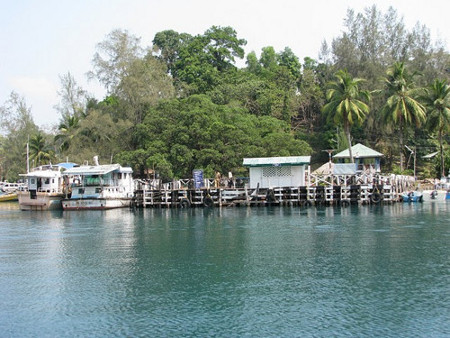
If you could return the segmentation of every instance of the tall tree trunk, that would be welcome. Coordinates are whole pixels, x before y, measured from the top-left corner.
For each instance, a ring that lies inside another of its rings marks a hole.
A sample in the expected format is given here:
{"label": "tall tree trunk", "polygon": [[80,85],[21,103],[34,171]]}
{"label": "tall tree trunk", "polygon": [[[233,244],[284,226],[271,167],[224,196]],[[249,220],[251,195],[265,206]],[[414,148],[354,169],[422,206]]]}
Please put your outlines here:
{"label": "tall tree trunk", "polygon": [[354,163],[354,160],[351,147],[352,147],[351,142],[351,138],[350,129],[348,123],[349,122],[345,123],[344,122],[344,127],[345,133],[347,137],[347,139],[349,150],[349,154],[351,163]]}
{"label": "tall tree trunk", "polygon": [[399,134],[400,153],[400,167],[402,173],[403,171],[403,146],[404,148],[403,139],[403,127],[404,126],[400,125]]}

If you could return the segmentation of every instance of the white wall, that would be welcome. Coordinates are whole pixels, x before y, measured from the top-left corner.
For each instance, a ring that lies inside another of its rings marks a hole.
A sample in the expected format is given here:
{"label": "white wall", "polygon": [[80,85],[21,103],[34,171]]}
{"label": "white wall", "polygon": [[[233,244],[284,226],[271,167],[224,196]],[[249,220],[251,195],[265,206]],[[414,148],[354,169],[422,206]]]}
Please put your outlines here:
{"label": "white wall", "polygon": [[255,188],[259,185],[260,188],[287,187],[296,187],[305,185],[305,164],[300,166],[294,166],[272,167],[251,167],[249,172],[250,178],[250,188]]}

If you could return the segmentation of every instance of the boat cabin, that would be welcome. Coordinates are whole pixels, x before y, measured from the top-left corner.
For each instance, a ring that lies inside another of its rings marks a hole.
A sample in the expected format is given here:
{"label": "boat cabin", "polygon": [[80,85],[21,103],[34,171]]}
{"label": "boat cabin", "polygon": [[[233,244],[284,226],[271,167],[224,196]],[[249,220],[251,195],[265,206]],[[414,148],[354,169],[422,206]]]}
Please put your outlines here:
{"label": "boat cabin", "polygon": [[128,167],[122,167],[118,164],[107,165],[81,166],[66,170],[63,174],[65,178],[66,184],[71,186],[72,193],[71,197],[74,199],[79,198],[97,198],[101,196],[132,196],[134,191],[134,185],[132,175],[132,169]]}
{"label": "boat cabin", "polygon": [[27,184],[25,190],[36,193],[37,192],[41,192],[54,193],[61,192],[63,188],[63,183],[62,172],[68,168],[75,166],[77,164],[71,163],[61,163],[54,165],[44,165],[37,167],[33,168],[29,173],[25,174],[19,174],[27,180]]}

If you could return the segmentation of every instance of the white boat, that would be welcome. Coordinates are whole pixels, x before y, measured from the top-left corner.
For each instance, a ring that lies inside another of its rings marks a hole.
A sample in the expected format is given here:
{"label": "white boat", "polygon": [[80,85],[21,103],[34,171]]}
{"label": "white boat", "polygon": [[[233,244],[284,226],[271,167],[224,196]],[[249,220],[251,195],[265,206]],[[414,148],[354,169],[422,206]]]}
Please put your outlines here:
{"label": "white boat", "polygon": [[66,169],[74,166],[74,163],[61,163],[56,165],[45,165],[34,168],[29,173],[19,175],[27,179],[27,184],[17,192],[19,203],[20,210],[55,210],[63,208],[61,202],[66,193],[62,173]]}
{"label": "white boat", "polygon": [[134,193],[134,184],[132,176],[132,169],[129,167],[123,167],[118,164],[102,165],[97,164],[92,166],[85,165],[66,170],[63,174],[67,183],[70,179],[71,192],[70,197],[64,198],[62,202],[63,210],[100,209],[98,210],[117,208],[130,206]]}
{"label": "white boat", "polygon": [[445,201],[449,199],[450,199],[450,192],[440,189],[437,189],[433,190],[423,190],[423,200],[427,202],[431,201]]}
{"label": "white boat", "polygon": [[448,177],[444,177],[446,176],[441,177],[440,181],[435,181],[434,189],[430,190],[423,190],[423,197],[424,201],[449,201],[450,199],[450,169]]}

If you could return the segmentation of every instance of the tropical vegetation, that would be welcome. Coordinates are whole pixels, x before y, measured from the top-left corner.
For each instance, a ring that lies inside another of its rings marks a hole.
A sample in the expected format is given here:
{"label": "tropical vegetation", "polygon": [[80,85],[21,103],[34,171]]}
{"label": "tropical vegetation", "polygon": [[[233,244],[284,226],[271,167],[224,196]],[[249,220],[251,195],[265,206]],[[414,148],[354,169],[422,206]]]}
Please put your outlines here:
{"label": "tropical vegetation", "polygon": [[[409,31],[393,7],[383,13],[373,6],[359,13],[349,10],[345,19],[345,30],[330,42],[324,40],[317,59],[307,56],[301,61],[289,47],[277,52],[271,45],[245,54],[246,41],[231,27],[214,26],[196,36],[172,30],[156,32],[151,46],[142,46],[139,38],[124,30],[114,30],[98,43],[89,77],[99,82],[107,91],[104,98],[91,97],[77,82],[70,72],[60,76],[59,102],[56,108],[60,115],[60,122],[51,130],[45,130],[36,124],[24,98],[14,91],[0,109],[0,179],[16,180],[26,169],[25,156],[27,143],[33,165],[66,160],[83,164],[97,154],[102,162],[117,162],[132,166],[136,174],[143,177],[154,170],[164,179],[191,177],[193,169],[203,169],[208,177],[216,171],[246,175],[241,159],[249,157],[312,155],[312,165],[320,165],[329,159],[325,149],[343,150],[355,143],[360,142],[385,154],[383,170],[407,174],[412,168],[403,160],[408,148],[416,150],[421,175],[438,178],[448,172],[450,165],[449,135],[450,113],[449,109],[450,54],[441,41],[431,41],[429,29],[419,24]],[[420,157],[435,152],[439,154],[431,162]]]}

